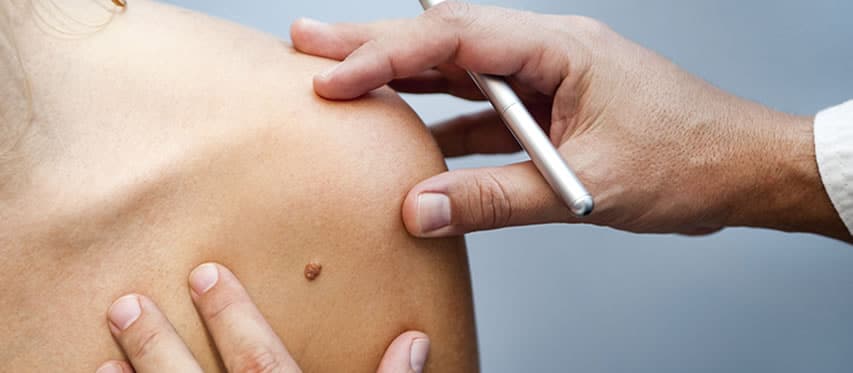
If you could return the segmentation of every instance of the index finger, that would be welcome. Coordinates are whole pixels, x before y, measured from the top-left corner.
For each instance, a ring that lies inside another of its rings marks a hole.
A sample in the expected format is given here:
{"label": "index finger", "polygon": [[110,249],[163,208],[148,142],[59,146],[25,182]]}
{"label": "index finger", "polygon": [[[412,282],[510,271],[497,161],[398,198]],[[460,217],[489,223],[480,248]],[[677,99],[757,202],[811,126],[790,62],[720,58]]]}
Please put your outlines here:
{"label": "index finger", "polygon": [[136,294],[130,294],[117,299],[110,307],[107,313],[109,328],[135,369],[139,373],[170,371],[179,372],[201,372],[201,369],[190,351],[181,339],[169,321],[149,298]]}
{"label": "index finger", "polygon": [[292,38],[297,49],[323,55],[318,49],[327,47],[332,55],[339,55],[348,49],[352,51],[345,60],[328,71],[315,77],[314,88],[319,95],[332,99],[352,99],[393,80],[415,75],[443,63],[453,63],[465,69],[480,73],[499,75],[513,75],[543,94],[552,95],[569,72],[568,60],[570,44],[555,31],[564,17],[547,16],[495,7],[473,5],[449,0],[434,7],[408,22],[385,22],[368,25],[320,25],[313,23],[294,25]]}
{"label": "index finger", "polygon": [[212,336],[228,372],[302,372],[279,338],[266,321],[234,274],[223,266],[213,263],[206,263],[197,267],[190,275],[191,296],[208,330]]}

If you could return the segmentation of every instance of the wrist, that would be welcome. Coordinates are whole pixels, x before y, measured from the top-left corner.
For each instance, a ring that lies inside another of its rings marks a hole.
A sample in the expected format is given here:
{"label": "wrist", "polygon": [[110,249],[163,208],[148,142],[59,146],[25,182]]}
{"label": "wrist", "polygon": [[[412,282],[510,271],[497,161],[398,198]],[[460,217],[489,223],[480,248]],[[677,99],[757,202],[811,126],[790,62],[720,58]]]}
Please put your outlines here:
{"label": "wrist", "polygon": [[728,204],[730,213],[726,225],[760,227],[792,232],[810,232],[849,240],[847,231],[834,208],[825,190],[819,174],[815,153],[813,127],[813,117],[795,116],[773,111],[763,107],[757,107],[752,110],[739,126],[745,129],[734,141],[739,143],[736,160],[732,167],[739,170],[731,174],[737,178],[729,184],[733,187]]}

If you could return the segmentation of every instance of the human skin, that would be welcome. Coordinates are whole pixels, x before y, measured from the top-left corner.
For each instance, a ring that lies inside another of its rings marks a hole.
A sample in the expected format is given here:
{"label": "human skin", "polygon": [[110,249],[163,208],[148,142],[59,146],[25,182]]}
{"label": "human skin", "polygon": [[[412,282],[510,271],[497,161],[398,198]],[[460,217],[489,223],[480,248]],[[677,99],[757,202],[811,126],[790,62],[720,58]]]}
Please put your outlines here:
{"label": "human skin", "polygon": [[[328,24],[300,19],[290,28],[295,47],[301,51],[344,61],[314,78],[315,92],[328,99],[352,99],[387,83],[401,91],[419,93],[443,92],[470,99],[483,99],[463,70],[507,76],[596,201],[592,215],[579,220],[560,202],[530,162],[494,168],[451,171],[426,179],[411,189],[401,210],[410,233],[425,237],[453,236],[472,231],[518,225],[558,222],[599,224],[633,232],[707,234],[731,226],[762,227],[787,231],[816,233],[851,242],[851,237],[833,207],[821,183],[814,152],[812,118],[782,113],[721,91],[656,54],[618,35],[599,21],[579,16],[546,15],[449,1],[432,8],[415,19],[362,24]],[[520,150],[494,112],[489,111],[453,119],[435,126],[434,134],[447,157],[478,153],[502,153]]]}
{"label": "human skin", "polygon": [[[230,270],[216,263],[205,263],[194,269],[189,276],[189,294],[216,345],[218,354],[229,372],[302,372],[301,368],[263,317],[239,281]],[[202,371],[196,359],[167,318],[147,296],[136,294],[128,294],[116,300],[107,312],[109,328],[127,355],[129,361],[111,360],[101,365],[95,373],[146,373],[169,372],[197,373]],[[395,338],[386,351],[376,373],[421,373],[429,350],[429,337],[417,331],[409,331]]]}
{"label": "human skin", "polygon": [[[63,38],[36,26],[24,7],[31,1],[1,3],[14,34],[32,94],[32,121],[5,121],[4,133],[20,134],[12,147],[4,147],[0,163],[0,283],[0,366],[9,371],[94,371],[102,361],[125,358],[106,325],[105,313],[114,300],[127,293],[143,294],[157,304],[207,372],[222,370],[210,338],[188,294],[187,274],[202,262],[215,261],[228,267],[240,279],[258,308],[304,371],[375,371],[386,348],[400,333],[416,329],[429,335],[431,347],[427,371],[477,371],[477,353],[469,275],[463,239],[418,240],[406,232],[399,213],[404,196],[417,181],[446,170],[439,149],[416,115],[390,90],[382,90],[345,104],[327,102],[314,94],[310,77],[331,65],[330,61],[301,54],[277,39],[225,22],[155,2],[134,0],[103,29],[85,37]],[[304,278],[305,265],[313,261],[322,265],[322,272],[312,282]],[[0,96],[3,107],[19,107],[24,94]]]}

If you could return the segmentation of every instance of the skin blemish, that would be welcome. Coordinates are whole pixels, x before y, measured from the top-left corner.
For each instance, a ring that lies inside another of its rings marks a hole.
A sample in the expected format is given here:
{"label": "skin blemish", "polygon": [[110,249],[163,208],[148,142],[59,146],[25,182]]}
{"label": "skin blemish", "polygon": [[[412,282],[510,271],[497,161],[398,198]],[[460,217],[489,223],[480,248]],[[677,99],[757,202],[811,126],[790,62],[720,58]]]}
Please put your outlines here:
{"label": "skin blemish", "polygon": [[320,274],[322,269],[322,265],[314,261],[313,261],[305,265],[304,271],[304,275],[307,280],[312,281],[317,278]]}

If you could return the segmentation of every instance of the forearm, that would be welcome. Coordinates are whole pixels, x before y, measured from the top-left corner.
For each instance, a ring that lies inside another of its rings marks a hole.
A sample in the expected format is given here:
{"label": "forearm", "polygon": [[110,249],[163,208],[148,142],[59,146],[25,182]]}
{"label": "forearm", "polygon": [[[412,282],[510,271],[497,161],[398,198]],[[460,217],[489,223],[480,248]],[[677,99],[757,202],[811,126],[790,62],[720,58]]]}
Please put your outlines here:
{"label": "forearm", "polygon": [[790,115],[763,108],[754,108],[744,120],[749,121],[750,136],[734,140],[742,150],[734,168],[742,170],[730,184],[734,186],[729,203],[731,214],[726,225],[760,227],[795,232],[811,232],[853,242],[851,237],[829,198],[821,179],[815,154],[814,131],[814,118]]}

